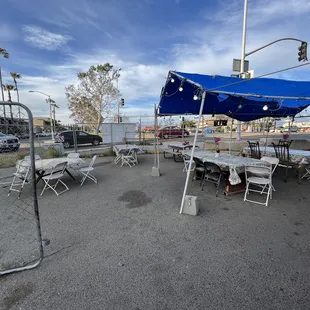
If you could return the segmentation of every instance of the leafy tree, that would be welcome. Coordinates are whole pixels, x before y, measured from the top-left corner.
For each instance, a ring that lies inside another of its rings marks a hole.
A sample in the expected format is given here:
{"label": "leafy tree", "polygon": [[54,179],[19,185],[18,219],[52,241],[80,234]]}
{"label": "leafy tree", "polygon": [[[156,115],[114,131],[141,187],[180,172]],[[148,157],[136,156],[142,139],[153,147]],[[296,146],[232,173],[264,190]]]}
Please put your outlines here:
{"label": "leafy tree", "polygon": [[196,123],[195,121],[191,120],[185,120],[181,123],[181,127],[185,126],[183,127],[186,128],[191,128],[189,129],[195,128],[197,124]]}
{"label": "leafy tree", "polygon": [[173,118],[171,117],[167,117],[169,118],[165,118],[164,121],[165,127],[171,126],[175,126],[175,122]]}
{"label": "leafy tree", "polygon": [[87,72],[81,72],[77,74],[79,83],[77,86],[73,85],[66,86],[66,94],[70,111],[72,112],[71,117],[77,122],[82,123],[86,123],[98,133],[101,124],[110,114],[115,109],[119,96],[119,91],[114,85],[114,81],[117,81],[120,75],[118,70],[114,70],[112,65],[108,63],[103,65],[91,66]]}

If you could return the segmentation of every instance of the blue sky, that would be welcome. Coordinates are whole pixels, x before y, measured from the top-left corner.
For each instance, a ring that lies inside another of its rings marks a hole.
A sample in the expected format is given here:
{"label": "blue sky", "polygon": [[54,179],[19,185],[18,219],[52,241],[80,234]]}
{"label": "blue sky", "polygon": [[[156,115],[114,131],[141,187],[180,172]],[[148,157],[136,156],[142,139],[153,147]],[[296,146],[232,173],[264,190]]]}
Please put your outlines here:
{"label": "blue sky", "polygon": [[[21,101],[31,108],[35,116],[44,116],[48,114],[48,109],[41,95],[27,92],[31,90],[39,90],[51,95],[60,107],[57,111],[58,119],[69,123],[69,112],[64,91],[65,86],[76,82],[76,72],[86,70],[90,65],[109,62],[117,68],[122,68],[119,86],[126,103],[122,113],[128,116],[152,115],[153,104],[158,102],[160,91],[169,70],[210,74],[230,75],[232,71],[232,58],[240,58],[243,9],[244,0],[221,0],[217,1],[197,0],[116,0],[56,0],[44,2],[37,0],[2,0],[0,15],[0,46],[10,52],[10,60],[0,59],[4,72],[4,79],[9,82],[9,71],[21,73],[23,77],[20,81]],[[307,29],[310,22],[310,0],[267,0],[249,1],[247,51],[252,50],[269,42],[284,37],[294,37],[310,42],[310,35]],[[254,70],[256,76],[298,64],[297,57],[298,42],[282,42],[249,57],[250,68]],[[305,67],[274,76],[287,79],[309,80],[310,68]]]}

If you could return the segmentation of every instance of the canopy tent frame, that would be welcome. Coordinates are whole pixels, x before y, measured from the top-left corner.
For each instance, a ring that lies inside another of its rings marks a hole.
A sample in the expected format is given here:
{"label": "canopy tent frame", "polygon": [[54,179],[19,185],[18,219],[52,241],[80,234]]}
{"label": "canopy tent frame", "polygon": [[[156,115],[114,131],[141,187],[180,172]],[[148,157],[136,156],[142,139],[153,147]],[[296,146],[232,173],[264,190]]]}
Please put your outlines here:
{"label": "canopy tent frame", "polygon": [[[285,89],[285,85],[295,86],[297,85],[286,81],[281,84],[281,82],[268,80],[269,83],[277,83],[278,88],[275,89],[275,95],[263,95],[255,92],[247,93],[236,91],[219,90],[222,88],[242,83],[247,83],[256,79],[244,79],[222,85],[216,85],[216,83],[229,80],[229,78],[217,76],[208,76],[204,81],[201,75],[180,73],[173,71],[169,71],[165,85],[162,89],[160,101],[157,116],[180,115],[197,115],[198,106],[193,100],[201,99],[199,110],[198,125],[200,123],[202,114],[225,114],[233,119],[239,120],[236,116],[237,111],[239,116],[245,114],[253,116],[244,120],[247,121],[268,117],[276,118],[288,116],[294,117],[298,113],[308,107],[310,103],[297,105],[293,102],[283,105],[283,100],[309,101],[310,97],[297,94],[297,96],[287,96],[291,93],[280,95],[283,87],[287,93],[289,89]],[[192,169],[188,169],[180,208],[180,214],[183,213],[191,170]],[[243,106],[238,103],[239,96],[244,101],[244,105],[256,105],[256,111],[248,109],[248,113],[240,113],[239,111]],[[190,158],[189,167],[192,166],[198,135],[199,125],[196,128],[194,140]],[[277,104],[277,108],[273,110],[268,108],[269,112],[257,113],[262,106],[267,104]],[[216,87],[206,87],[196,82],[198,80],[202,81],[202,84],[209,82],[212,84],[212,78],[220,77],[214,83]],[[261,80],[252,87],[245,87],[249,90],[260,90],[263,86]],[[211,100],[210,113],[205,112],[209,110],[204,111],[205,103],[209,99]],[[197,88],[190,87],[185,95],[183,89],[184,83],[188,83]],[[180,85],[172,86],[175,78],[180,79]],[[215,111],[224,99],[228,101],[224,105]],[[177,97],[170,100],[168,99],[177,93]],[[231,153],[231,140],[230,142],[229,153]],[[221,108],[228,109],[225,113]],[[182,106],[182,100],[187,103]],[[195,77],[196,81],[189,78]],[[281,101],[276,103],[275,99]],[[162,104],[166,105],[164,109],[163,108]],[[292,90],[292,94],[297,93]],[[223,99],[223,95],[228,97]],[[231,111],[227,108],[231,106]],[[274,110],[278,113],[273,114]],[[272,86],[267,83],[266,86]],[[170,89],[170,93],[166,92]],[[302,89],[299,86],[298,90]],[[254,100],[248,98],[255,98]],[[279,91],[279,85],[281,86]]]}

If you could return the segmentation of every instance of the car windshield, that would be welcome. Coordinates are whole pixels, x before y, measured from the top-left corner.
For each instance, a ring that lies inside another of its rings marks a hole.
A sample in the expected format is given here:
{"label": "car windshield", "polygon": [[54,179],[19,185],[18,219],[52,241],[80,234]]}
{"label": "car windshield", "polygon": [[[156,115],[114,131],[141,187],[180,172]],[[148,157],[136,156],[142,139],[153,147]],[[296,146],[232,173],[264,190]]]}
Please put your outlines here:
{"label": "car windshield", "polygon": [[0,136],[4,136],[6,135],[1,132],[0,133]]}

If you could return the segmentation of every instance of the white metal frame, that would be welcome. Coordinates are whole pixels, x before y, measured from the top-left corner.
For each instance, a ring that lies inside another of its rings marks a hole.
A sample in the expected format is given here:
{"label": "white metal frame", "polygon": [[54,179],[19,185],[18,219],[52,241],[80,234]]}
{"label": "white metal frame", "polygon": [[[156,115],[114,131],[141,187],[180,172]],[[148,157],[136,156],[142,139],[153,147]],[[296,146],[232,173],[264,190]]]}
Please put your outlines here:
{"label": "white metal frame", "polygon": [[113,151],[115,152],[116,156],[114,160],[114,163],[117,164],[122,160],[122,156],[116,146],[113,146]]}
{"label": "white metal frame", "polygon": [[90,172],[94,170],[93,166],[97,158],[97,155],[94,155],[88,167],[84,167],[79,169],[79,171],[83,176],[81,180],[81,182],[80,186],[82,186],[87,178],[88,178],[93,181],[93,182],[97,184],[98,181],[97,181],[96,177],[91,174]]}
{"label": "white metal frame", "polygon": [[306,172],[302,177],[302,179],[307,178],[309,181],[310,177],[310,166],[306,166],[305,168]]}
{"label": "white metal frame", "polygon": [[[272,166],[268,167],[247,166],[245,167],[246,185],[246,189],[244,197],[244,201],[246,201],[262,205],[268,206],[269,197],[271,200],[272,198]],[[261,202],[248,199],[247,197],[250,192],[254,192],[267,195],[266,200],[264,203]],[[263,189],[261,190],[250,188],[251,183],[253,186],[258,187],[262,187],[263,185]],[[265,189],[267,189],[267,192],[265,192]]]}
{"label": "white metal frame", "polygon": [[[19,199],[21,195],[21,193],[26,183],[29,183],[30,163],[30,161],[26,160],[22,160],[19,165],[18,164],[17,171],[12,175],[14,175],[9,191],[8,196],[10,196],[11,192],[14,191],[19,193],[18,198]],[[16,189],[13,187],[18,187],[16,186],[20,186],[20,189]],[[19,180],[20,181],[16,182],[18,178]]]}
{"label": "white metal frame", "polygon": [[122,154],[121,161],[122,159],[121,167],[125,164],[129,166],[130,168],[136,165],[137,161],[136,154],[134,153],[136,153],[134,149],[130,149],[127,154]]}
{"label": "white metal frame", "polygon": [[[274,173],[279,164],[279,159],[275,157],[264,156],[259,160],[264,161],[270,163],[272,166],[272,177]],[[272,190],[275,191],[275,189],[272,183]],[[264,188],[265,190],[265,187]]]}
{"label": "white metal frame", "polygon": [[[54,168],[53,167],[51,173],[47,175],[42,177],[43,182],[44,180],[45,185],[40,195],[41,197],[47,188],[52,189],[57,196],[58,196],[65,192],[69,190],[69,189],[67,186],[61,179],[63,176],[67,167],[67,162],[57,164]],[[66,189],[61,192],[57,192],[56,189],[59,183],[61,183],[65,188]],[[51,183],[49,182],[53,180],[57,180],[55,184],[53,185],[49,184]]]}

